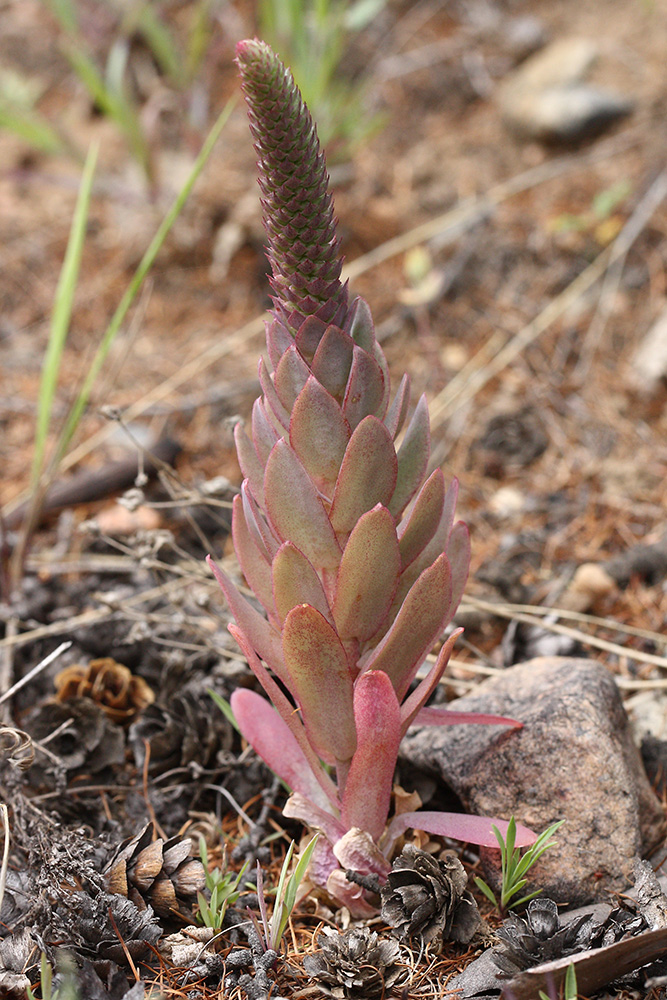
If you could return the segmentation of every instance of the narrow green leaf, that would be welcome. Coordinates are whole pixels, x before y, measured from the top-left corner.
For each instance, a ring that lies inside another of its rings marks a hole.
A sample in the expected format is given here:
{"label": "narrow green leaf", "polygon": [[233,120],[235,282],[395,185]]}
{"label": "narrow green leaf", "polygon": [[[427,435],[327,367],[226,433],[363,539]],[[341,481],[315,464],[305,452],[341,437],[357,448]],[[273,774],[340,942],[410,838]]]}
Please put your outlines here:
{"label": "narrow green leaf", "polygon": [[484,880],[477,876],[474,876],[474,880],[475,884],[489,900],[493,905],[497,907],[497,899],[493,891],[490,887]]}
{"label": "narrow green leaf", "polygon": [[233,711],[229,702],[216,692],[213,690],[209,689],[208,693],[215,703],[225,716],[236,731],[240,733],[240,730],[236,721]]}

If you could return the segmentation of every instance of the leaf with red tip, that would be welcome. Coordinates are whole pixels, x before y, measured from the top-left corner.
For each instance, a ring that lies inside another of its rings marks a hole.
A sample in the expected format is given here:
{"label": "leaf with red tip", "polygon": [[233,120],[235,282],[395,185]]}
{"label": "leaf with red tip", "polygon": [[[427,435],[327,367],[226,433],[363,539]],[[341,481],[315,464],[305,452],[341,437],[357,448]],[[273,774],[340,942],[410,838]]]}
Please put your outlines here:
{"label": "leaf with red tip", "polygon": [[481,713],[474,713],[451,711],[434,706],[420,709],[414,720],[415,725],[435,726],[465,724],[484,725],[501,725],[513,728],[522,728],[523,723],[507,717]]}
{"label": "leaf with red tip", "polygon": [[297,351],[296,346],[293,344],[282,356],[274,374],[274,385],[279,398],[286,411],[291,414],[293,405],[306,383],[310,374],[308,367]]}
{"label": "leaf with red tip", "polygon": [[263,399],[259,398],[254,401],[252,412],[252,437],[255,450],[262,467],[262,473],[270,452],[280,436],[276,431],[268,417]]}
{"label": "leaf with red tip", "polygon": [[242,496],[238,495],[233,499],[232,535],[234,550],[247,583],[268,613],[275,618],[276,611],[273,596],[273,588],[271,566],[265,554],[265,550],[258,547],[248,526],[243,508]]}
{"label": "leaf with red tip", "polygon": [[289,680],[283,658],[280,634],[238,591],[229,578],[215,563],[209,555],[206,560],[224,594],[232,614],[247,644],[251,645],[274,673],[289,687]]}
{"label": "leaf with red tip", "polygon": [[456,629],[443,645],[439,652],[434,665],[427,675],[420,682],[417,686],[401,704],[401,732],[403,737],[437,686],[447,666],[455,641],[462,633],[464,629]]}
{"label": "leaf with red tip", "polygon": [[284,542],[277,553],[272,563],[273,593],[277,615],[282,625],[288,613],[299,604],[307,604],[315,608],[333,625],[332,615],[320,580],[312,565],[298,548],[292,542]]}
{"label": "leaf with red tip", "polygon": [[343,640],[356,639],[362,642],[371,638],[379,629],[389,610],[397,584],[400,568],[400,557],[393,518],[384,506],[378,505],[358,520],[344,549],[338,573],[332,611],[338,633]]}
{"label": "leaf with red tip", "polygon": [[264,471],[253,444],[248,437],[240,421],[234,426],[234,436],[237,454],[243,477],[247,480],[254,495],[262,507],[264,494],[263,483],[263,477]]}
{"label": "leaf with red tip", "polygon": [[242,735],[270,768],[294,791],[299,793],[322,810],[329,811],[330,803],[316,779],[306,758],[290,729],[277,712],[262,696],[246,688],[237,688],[231,695],[230,704]]}
{"label": "leaf with red tip", "polygon": [[394,490],[397,472],[397,462],[393,444],[385,426],[375,416],[367,416],[355,429],[347,447],[336,484],[330,515],[331,523],[337,534],[345,535],[351,531],[361,516],[379,503],[386,506]]}
{"label": "leaf with red tip", "polygon": [[[284,817],[297,819],[312,828],[320,829],[329,843],[328,860],[327,864],[327,852],[324,858],[319,854],[318,859],[320,865],[316,864],[314,873],[312,864],[308,866],[308,871],[316,885],[326,885],[326,879],[333,868],[337,867],[335,857],[331,849],[331,845],[344,835],[345,829],[339,820],[328,811],[317,806],[310,797],[304,796],[296,790],[289,798],[283,808],[282,813]],[[315,873],[322,865],[325,869],[322,879]]]}
{"label": "leaf with red tip", "polygon": [[345,330],[358,346],[368,353],[372,355],[376,342],[373,319],[370,308],[366,300],[357,295],[350,305],[346,319]]}
{"label": "leaf with red tip", "polygon": [[[501,820],[460,813],[452,813],[428,811],[404,813],[393,818],[388,828],[388,838],[391,842],[410,828],[486,847],[498,847],[498,842],[491,827],[497,826],[502,835],[506,836],[508,824]],[[524,847],[534,843],[537,837],[533,831],[521,824],[517,824],[516,847]]]}
{"label": "leaf with red tip", "polygon": [[430,447],[430,434],[428,408],[425,395],[421,395],[397,454],[398,462],[398,472],[395,490],[389,505],[390,512],[397,518],[423,483],[428,463]]}
{"label": "leaf with red tip", "polygon": [[311,367],[314,375],[318,380],[334,397],[337,401],[342,402],[352,362],[354,344],[350,337],[337,327],[329,326],[323,336],[313,358]]}
{"label": "leaf with red tip", "polygon": [[384,670],[392,680],[399,700],[402,700],[416,672],[449,620],[449,613],[451,597],[451,584],[449,564],[446,556],[442,554],[433,565],[422,573],[409,592],[395,620],[364,666],[367,670]]}
{"label": "leaf with red tip", "polygon": [[292,336],[282,318],[275,316],[272,320],[266,324],[266,335],[267,347],[272,366],[276,368],[283,354],[294,342]]}
{"label": "leaf with red tip", "polygon": [[290,442],[308,474],[313,478],[319,488],[330,492],[336,480],[350,437],[351,431],[339,405],[333,397],[314,377],[310,376],[293,406],[290,424]]}
{"label": "leaf with red tip", "polygon": [[273,559],[280,545],[280,540],[266,520],[258,505],[247,480],[243,481],[241,489],[241,494],[244,514],[248,528],[254,540],[269,562]]}
{"label": "leaf with red tip", "polygon": [[269,371],[263,358],[261,358],[259,364],[259,377],[260,383],[265,400],[279,428],[286,433],[288,432],[290,415],[281,402],[279,398]]}
{"label": "leaf with red tip", "polygon": [[373,357],[355,345],[353,352],[353,358],[343,403],[343,412],[353,430],[366,416],[371,415],[377,416],[381,419],[384,415],[385,381],[382,371]]}
{"label": "leaf with red tip", "polygon": [[282,647],[285,666],[290,679],[290,687],[298,703],[309,740],[321,758],[328,763],[348,761],[353,755],[356,745],[353,705],[353,684],[345,651],[334,629],[316,609],[304,604],[291,610],[284,621],[282,635]]}
{"label": "leaf with red tip", "polygon": [[453,616],[461,599],[467,581],[470,563],[471,554],[469,532],[467,526],[463,521],[459,521],[454,526],[450,534],[447,550],[447,555],[450,563],[452,574],[452,601],[451,610]]}
{"label": "leaf with red tip", "polygon": [[314,316],[308,316],[298,329],[295,341],[297,349],[308,365],[311,365],[314,355],[327,328],[327,324],[318,317]]}
{"label": "leaf with red tip", "polygon": [[[294,737],[308,763],[311,771],[328,799],[336,809],[340,804],[336,787],[323,766],[309,740],[303,723],[298,713],[283,691],[261,661],[255,652],[252,645],[240,629],[233,625],[229,625],[229,631],[236,640],[243,652],[251,669],[260,682],[281,718]],[[288,690],[290,686],[284,682]]]}
{"label": "leaf with red tip", "polygon": [[354,713],[357,735],[357,748],[352,759],[343,792],[341,818],[346,827],[358,827],[366,831],[374,840],[378,840],[386,825],[391,799],[393,781],[401,736],[399,703],[390,680],[383,671],[368,671],[358,678],[354,692]]}
{"label": "leaf with red tip", "polygon": [[404,374],[399,385],[396,395],[393,400],[385,417],[384,422],[393,440],[395,440],[402,427],[407,416],[410,392],[410,380],[408,375]]}
{"label": "leaf with red tip", "polygon": [[332,525],[314,485],[294,451],[285,440],[281,439],[275,446],[270,455],[265,470],[265,500],[267,513],[271,523],[282,540],[290,540],[300,549],[316,570],[337,568],[341,553]]}
{"label": "leaf with red tip", "polygon": [[411,505],[398,529],[399,544],[403,569],[417,558],[434,536],[438,528],[443,510],[445,495],[444,477],[440,469],[436,469],[424,484]]}

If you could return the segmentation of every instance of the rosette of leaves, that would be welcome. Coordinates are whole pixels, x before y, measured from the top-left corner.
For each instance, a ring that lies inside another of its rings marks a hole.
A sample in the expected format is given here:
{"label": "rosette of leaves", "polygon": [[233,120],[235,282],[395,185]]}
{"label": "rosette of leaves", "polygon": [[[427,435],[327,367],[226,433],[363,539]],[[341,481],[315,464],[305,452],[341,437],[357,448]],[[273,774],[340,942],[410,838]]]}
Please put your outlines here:
{"label": "rosette of leaves", "polygon": [[[388,821],[399,742],[410,725],[462,722],[514,722],[496,717],[464,715],[424,706],[444,673],[457,632],[449,635],[429,673],[414,686],[420,667],[451,621],[463,591],[470,561],[467,526],[454,520],[458,484],[446,485],[440,469],[428,474],[430,448],[428,408],[423,396],[408,420],[410,382],[404,375],[392,400],[387,362],[376,338],[369,306],[360,298],[348,299],[325,164],[311,117],[288,70],[266,44],[255,40],[239,42],[237,56],[258,158],[273,296],[273,317],[266,327],[268,359],[258,363],[262,395],[253,406],[250,436],[240,424],[234,434],[244,482],[233,506],[232,541],[244,576],[267,614],[263,617],[222,570],[213,567],[236,622],[230,628],[274,707],[250,689],[235,690],[230,700],[240,731],[265,761],[294,791],[283,812],[323,832],[311,865],[311,878],[359,915],[375,912],[362,897],[363,889],[346,881],[344,869],[386,877],[394,842],[410,826],[493,847],[492,821],[458,814],[408,812]],[[518,837],[528,844],[534,837],[524,827]]]}
{"label": "rosette of leaves", "polygon": [[511,913],[498,930],[497,935],[503,945],[503,952],[494,951],[492,955],[493,961],[502,972],[512,976],[528,968],[586,950],[595,945],[599,932],[599,926],[591,913],[585,913],[567,922],[561,922],[556,903],[547,897],[530,900],[524,917]]}
{"label": "rosette of leaves", "polygon": [[409,843],[394,861],[381,892],[381,916],[401,938],[420,937],[425,944],[437,938],[469,943],[480,922],[480,917],[476,902],[468,889],[468,876],[461,862],[453,856],[437,859]]}
{"label": "rosette of leaves", "polygon": [[403,971],[399,964],[400,948],[397,940],[383,939],[366,927],[355,925],[342,934],[330,928],[324,928],[319,939],[321,949],[318,953],[304,957],[304,967],[311,977],[316,978],[321,989],[336,1000],[370,1000],[384,996]]}

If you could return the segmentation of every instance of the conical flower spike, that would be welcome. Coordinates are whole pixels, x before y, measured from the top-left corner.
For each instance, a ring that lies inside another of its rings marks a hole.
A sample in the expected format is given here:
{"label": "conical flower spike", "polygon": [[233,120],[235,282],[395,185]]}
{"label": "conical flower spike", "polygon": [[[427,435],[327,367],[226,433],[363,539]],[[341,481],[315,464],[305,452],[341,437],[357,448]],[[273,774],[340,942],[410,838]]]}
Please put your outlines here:
{"label": "conical flower spike", "polygon": [[[244,482],[233,506],[232,535],[241,570],[265,612],[266,620],[223,573],[213,566],[237,623],[230,628],[275,710],[258,706],[258,695],[240,694],[234,698],[241,733],[295,790],[284,811],[322,830],[330,846],[320,848],[311,875],[349,904],[351,891],[335,861],[355,859],[355,867],[378,873],[389,869],[381,850],[395,838],[386,828],[400,737],[419,714],[446,667],[455,636],[443,645],[435,667],[410,694],[410,686],[433,645],[441,640],[461,598],[469,567],[469,543],[466,525],[453,523],[457,489],[437,470],[427,478],[430,444],[428,408],[424,396],[410,413],[408,376],[404,376],[392,401],[387,361],[377,341],[369,307],[360,297],[348,302],[326,169],[313,123],[289,72],[266,44],[252,39],[238,44],[237,57],[257,152],[273,292],[273,316],[266,330],[268,359],[258,363],[262,397],[253,407],[251,433],[237,427],[236,442]],[[492,821],[460,822],[429,818],[433,832],[457,830],[489,840]],[[429,711],[421,718],[448,725],[452,713]],[[354,886],[359,912],[368,914],[368,904]]]}

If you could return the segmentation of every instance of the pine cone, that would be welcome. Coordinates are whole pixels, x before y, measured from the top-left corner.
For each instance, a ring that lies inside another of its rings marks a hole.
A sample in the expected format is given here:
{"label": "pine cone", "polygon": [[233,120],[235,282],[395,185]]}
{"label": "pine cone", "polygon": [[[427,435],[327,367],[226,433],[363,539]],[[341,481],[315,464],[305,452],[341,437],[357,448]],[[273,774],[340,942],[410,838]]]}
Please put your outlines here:
{"label": "pine cone", "polygon": [[409,843],[394,861],[381,892],[381,915],[400,937],[421,937],[425,943],[440,937],[465,943],[470,941],[480,921],[476,902],[467,888],[468,877],[460,861],[453,856],[438,860]]}
{"label": "pine cone", "polygon": [[[48,739],[48,748],[58,759],[58,766],[62,766],[68,774],[98,774],[108,766],[122,764],[125,758],[125,737],[122,729],[111,722],[100,707],[89,699],[75,697],[62,704],[49,702],[41,706],[30,716],[26,727],[30,736],[40,743]],[[32,776],[41,770],[48,771],[53,769],[49,762],[41,756],[33,766]]]}
{"label": "pine cone", "polygon": [[145,681],[111,658],[107,657],[93,660],[86,664],[74,664],[59,672],[54,681],[57,691],[56,700],[61,703],[76,697],[90,698],[99,705],[113,722],[123,725],[128,723],[140,712],[155,699],[155,694]]}
{"label": "pine cone", "polygon": [[[84,891],[73,893],[66,898],[67,914],[65,927],[81,952],[91,958],[95,967],[104,968],[104,963],[111,962],[127,967],[126,949],[135,962],[148,954],[161,936],[161,930],[152,911],[145,908],[141,912],[131,900],[106,892],[99,892],[94,899]],[[65,914],[62,908],[59,915],[62,921]]]}
{"label": "pine cone", "polygon": [[398,942],[387,939],[380,939],[377,934],[364,927],[352,927],[342,935],[329,928],[324,928],[320,940],[322,948],[318,954],[305,956],[304,967],[308,973],[319,981],[323,991],[336,1000],[372,1000],[385,994],[401,973],[402,967],[397,964],[400,950]]}
{"label": "pine cone", "polygon": [[531,899],[524,918],[511,913],[498,930],[497,935],[503,943],[505,951],[492,953],[493,961],[502,972],[512,976],[519,972],[536,965],[558,959],[590,948],[599,927],[595,922],[592,914],[584,914],[561,926],[557,905],[553,900],[546,898]]}
{"label": "pine cone", "polygon": [[208,694],[204,695],[185,691],[171,699],[169,705],[155,704],[149,705],[140,718],[130,726],[128,737],[137,768],[143,769],[147,742],[150,749],[149,773],[154,774],[178,767],[186,767],[194,763],[207,767],[220,749],[228,749],[232,742],[231,727]]}
{"label": "pine cone", "polygon": [[192,857],[192,841],[188,838],[181,839],[177,836],[164,841],[160,838],[153,840],[153,828],[148,824],[138,835],[125,841],[105,872],[105,882],[108,890],[126,897],[132,901],[139,910],[144,910],[150,905],[157,914],[164,918],[171,918],[180,913],[190,918],[189,904],[196,899],[197,893],[205,887],[205,871],[200,861]]}

